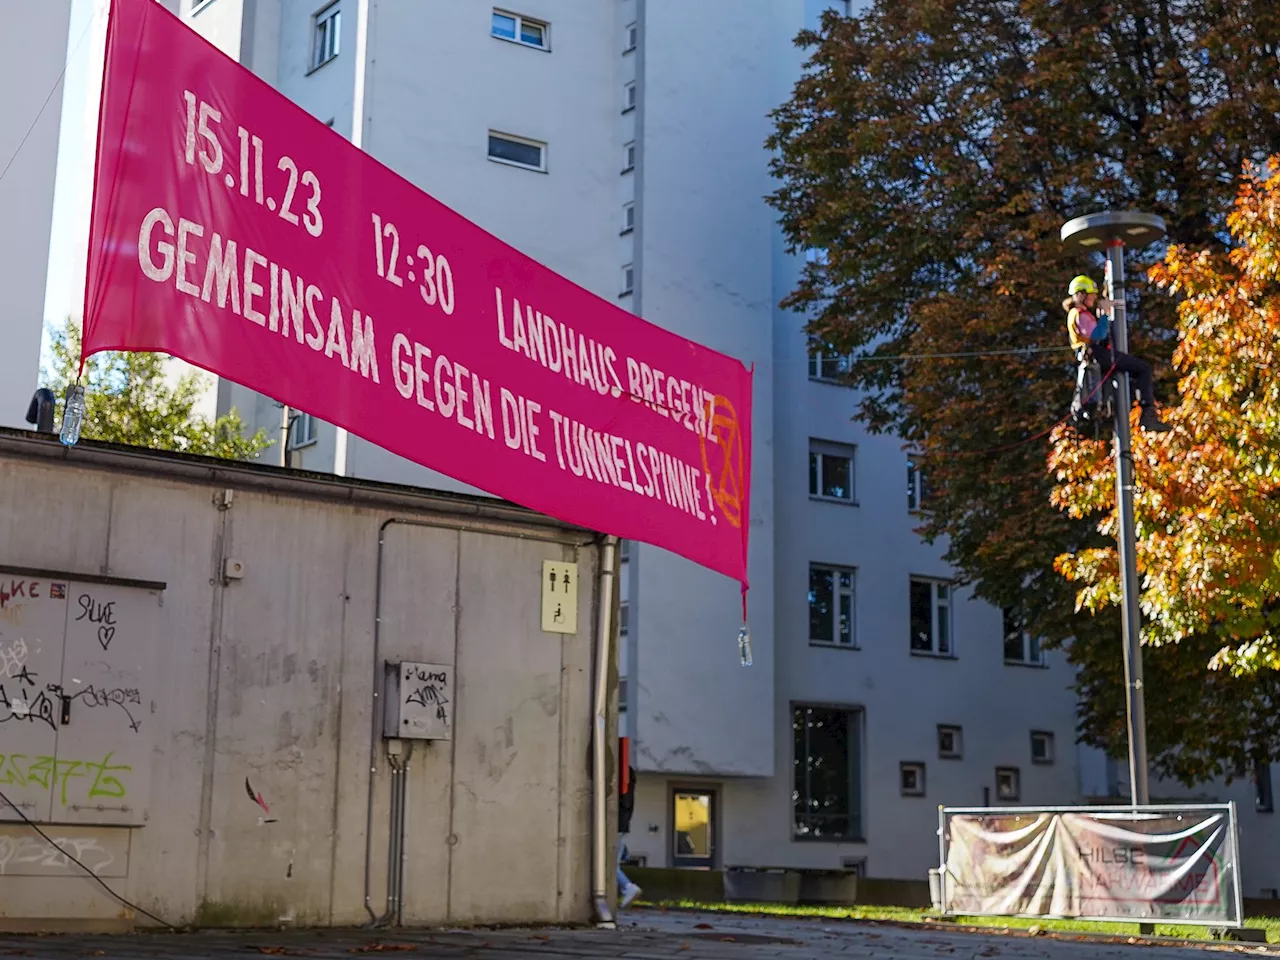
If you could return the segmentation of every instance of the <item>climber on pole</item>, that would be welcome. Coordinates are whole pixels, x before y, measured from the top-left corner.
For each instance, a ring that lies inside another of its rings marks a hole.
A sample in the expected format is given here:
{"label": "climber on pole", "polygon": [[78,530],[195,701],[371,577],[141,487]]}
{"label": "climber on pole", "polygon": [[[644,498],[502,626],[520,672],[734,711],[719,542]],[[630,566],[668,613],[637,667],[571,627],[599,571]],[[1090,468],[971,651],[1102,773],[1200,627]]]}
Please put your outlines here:
{"label": "climber on pole", "polygon": [[1069,286],[1069,298],[1063,301],[1063,308],[1068,312],[1067,325],[1071,344],[1081,361],[1092,357],[1105,372],[1112,369],[1129,374],[1135,378],[1142,411],[1140,422],[1142,429],[1152,432],[1166,432],[1171,428],[1159,418],[1155,405],[1152,367],[1148,362],[1128,354],[1113,351],[1110,341],[1109,317],[1097,308],[1108,309],[1111,301],[1099,301],[1097,284],[1086,275],[1075,276]]}

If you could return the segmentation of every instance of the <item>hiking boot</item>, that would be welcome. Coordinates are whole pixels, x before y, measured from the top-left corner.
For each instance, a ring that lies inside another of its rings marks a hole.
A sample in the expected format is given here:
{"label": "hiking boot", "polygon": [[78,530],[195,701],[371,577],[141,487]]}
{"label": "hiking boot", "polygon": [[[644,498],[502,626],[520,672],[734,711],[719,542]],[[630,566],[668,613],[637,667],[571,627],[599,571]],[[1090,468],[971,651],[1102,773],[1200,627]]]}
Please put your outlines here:
{"label": "hiking boot", "polygon": [[1171,429],[1170,425],[1162,421],[1159,417],[1154,408],[1143,408],[1140,419],[1140,426],[1144,431],[1159,433],[1167,432]]}

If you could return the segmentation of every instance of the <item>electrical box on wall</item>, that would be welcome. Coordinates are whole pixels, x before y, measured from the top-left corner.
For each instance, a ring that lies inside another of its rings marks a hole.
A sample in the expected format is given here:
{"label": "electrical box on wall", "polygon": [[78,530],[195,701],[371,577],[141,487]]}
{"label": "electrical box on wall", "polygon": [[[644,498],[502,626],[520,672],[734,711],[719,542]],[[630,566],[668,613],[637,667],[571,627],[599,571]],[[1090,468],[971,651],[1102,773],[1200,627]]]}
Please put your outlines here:
{"label": "electrical box on wall", "polygon": [[431,740],[448,740],[452,739],[453,701],[453,669],[452,665],[417,662],[389,662],[385,663],[385,691],[384,738]]}

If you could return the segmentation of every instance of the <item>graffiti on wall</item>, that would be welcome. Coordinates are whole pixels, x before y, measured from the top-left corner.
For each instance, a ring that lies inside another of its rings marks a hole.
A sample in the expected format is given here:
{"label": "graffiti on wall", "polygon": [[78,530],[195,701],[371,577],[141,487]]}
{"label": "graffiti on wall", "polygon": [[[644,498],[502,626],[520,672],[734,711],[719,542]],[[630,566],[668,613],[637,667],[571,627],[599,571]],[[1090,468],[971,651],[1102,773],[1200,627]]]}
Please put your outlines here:
{"label": "graffiti on wall", "polygon": [[414,668],[407,690],[406,703],[425,708],[433,708],[439,720],[447,722],[449,718],[448,707],[450,701],[447,695],[448,677],[444,671],[428,670],[420,668]]}
{"label": "graffiti on wall", "polygon": [[115,862],[115,856],[102,846],[98,838],[50,836],[48,841],[41,837],[14,837],[0,835],[0,876],[30,874],[34,872],[80,874],[80,870],[72,858],[79,861],[92,872],[100,875]]}
{"label": "graffiti on wall", "polygon": [[6,641],[0,635],[0,678],[8,679],[17,677],[25,670],[28,657],[30,651],[23,636]]}
{"label": "graffiti on wall", "polygon": [[65,806],[75,802],[87,802],[99,799],[124,799],[127,795],[127,784],[133,769],[131,765],[112,763],[114,752],[107,752],[101,760],[57,758],[51,755],[29,756],[22,754],[0,754],[0,786],[26,787],[32,784],[43,789],[60,788],[60,803]]}
{"label": "graffiti on wall", "polygon": [[65,599],[67,586],[65,582],[49,582],[37,580],[11,579],[0,581],[0,610],[9,607],[12,602],[18,600],[45,598],[59,600]]}
{"label": "graffiti on wall", "polygon": [[14,722],[40,723],[56,730],[61,698],[61,687],[55,684],[46,684],[44,689],[38,689],[37,675],[24,668],[16,677],[0,683],[0,723]]}
{"label": "graffiti on wall", "polygon": [[100,688],[90,684],[68,698],[90,709],[119,707],[127,717],[130,729],[136,733],[142,723],[134,716],[134,710],[138,710],[142,705],[141,692],[135,688]]}
{"label": "graffiti on wall", "polygon": [[102,602],[97,600],[89,593],[79,595],[77,602],[80,611],[75,618],[76,623],[88,619],[90,624],[97,625],[97,639],[103,650],[108,650],[116,632],[116,624],[114,608],[115,601]]}

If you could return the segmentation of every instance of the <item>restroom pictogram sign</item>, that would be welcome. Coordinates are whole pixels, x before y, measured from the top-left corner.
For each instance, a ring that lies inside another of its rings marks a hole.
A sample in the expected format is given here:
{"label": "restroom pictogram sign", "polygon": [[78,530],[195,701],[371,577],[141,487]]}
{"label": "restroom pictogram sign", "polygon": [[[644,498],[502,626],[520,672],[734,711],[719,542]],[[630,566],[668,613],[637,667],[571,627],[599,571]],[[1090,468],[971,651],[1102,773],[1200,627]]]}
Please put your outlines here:
{"label": "restroom pictogram sign", "polygon": [[574,634],[577,630],[578,564],[568,562],[544,561],[542,567],[542,631],[547,632]]}

